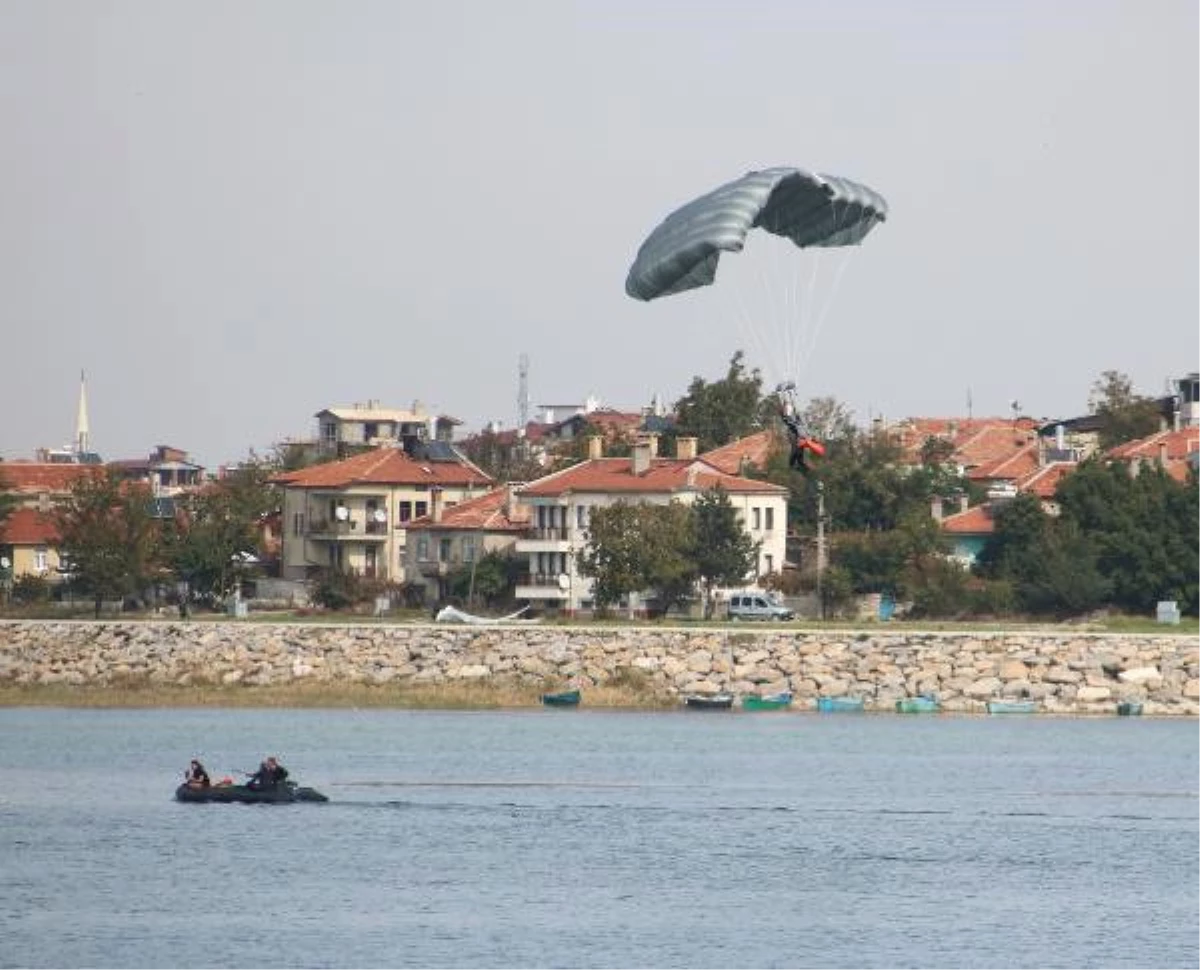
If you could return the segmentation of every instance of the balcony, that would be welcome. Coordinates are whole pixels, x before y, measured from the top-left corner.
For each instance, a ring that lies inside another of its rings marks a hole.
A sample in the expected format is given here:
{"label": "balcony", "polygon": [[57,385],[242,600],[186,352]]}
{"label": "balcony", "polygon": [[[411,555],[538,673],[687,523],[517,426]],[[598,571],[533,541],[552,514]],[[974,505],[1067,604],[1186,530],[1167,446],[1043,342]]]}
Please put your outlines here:
{"label": "balcony", "polygon": [[568,552],[571,532],[567,527],[536,527],[530,529],[516,542],[516,552],[521,553],[548,552]]}
{"label": "balcony", "polygon": [[306,532],[307,538],[318,541],[342,541],[385,542],[388,533],[387,524],[371,521],[364,523],[352,518],[347,520],[316,520],[309,523]]}

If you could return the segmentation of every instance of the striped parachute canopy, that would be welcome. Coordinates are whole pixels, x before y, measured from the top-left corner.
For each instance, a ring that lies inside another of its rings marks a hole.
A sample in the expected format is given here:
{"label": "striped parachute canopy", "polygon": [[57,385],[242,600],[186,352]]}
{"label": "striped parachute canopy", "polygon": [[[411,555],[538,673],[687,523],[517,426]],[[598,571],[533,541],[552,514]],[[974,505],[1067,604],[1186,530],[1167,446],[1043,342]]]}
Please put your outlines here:
{"label": "striped parachute canopy", "polygon": [[670,214],[644,241],[629,272],[625,286],[628,296],[647,301],[713,283],[721,251],[740,252],[750,229],[759,228],[790,239],[799,247],[834,247],[858,245],[876,223],[886,220],[887,204],[883,197],[865,186],[846,179],[784,167],[751,172],[689,202]]}

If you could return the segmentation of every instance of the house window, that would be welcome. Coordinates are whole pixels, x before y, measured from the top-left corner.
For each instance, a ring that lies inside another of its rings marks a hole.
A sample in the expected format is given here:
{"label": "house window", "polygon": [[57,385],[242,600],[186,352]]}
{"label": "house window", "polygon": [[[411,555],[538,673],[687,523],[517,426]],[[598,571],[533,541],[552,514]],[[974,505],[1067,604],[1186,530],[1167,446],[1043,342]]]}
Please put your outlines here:
{"label": "house window", "polygon": [[752,510],[752,529],[757,532],[761,527],[760,516],[761,518],[761,511],[759,507],[754,507]]}
{"label": "house window", "polygon": [[302,534],[304,529],[304,512],[293,513],[292,528],[292,532],[293,536],[298,536]]}
{"label": "house window", "polygon": [[773,556],[767,553],[764,557],[764,572],[768,574],[774,573]]}
{"label": "house window", "polygon": [[429,538],[422,536],[417,540],[417,560],[423,562],[429,560]]}
{"label": "house window", "polygon": [[412,516],[412,501],[401,501],[398,505],[398,521],[403,522],[411,521]]}
{"label": "house window", "polygon": [[768,532],[772,531],[774,526],[773,520],[774,518],[774,509],[768,506],[765,510],[765,527]]}
{"label": "house window", "polygon": [[428,503],[425,501],[416,501],[414,504],[414,512],[416,517],[422,517],[428,514]]}
{"label": "house window", "polygon": [[47,547],[43,546],[37,546],[34,551],[34,570],[38,573],[45,573],[48,569],[47,557],[48,553]]}
{"label": "house window", "polygon": [[473,536],[466,536],[462,538],[463,554],[463,562],[474,562],[476,557],[476,538]]}
{"label": "house window", "polygon": [[576,507],[576,528],[582,530],[586,528],[587,518],[587,506],[580,505]]}
{"label": "house window", "polygon": [[449,562],[451,558],[452,543],[450,538],[442,538],[439,542],[439,562]]}

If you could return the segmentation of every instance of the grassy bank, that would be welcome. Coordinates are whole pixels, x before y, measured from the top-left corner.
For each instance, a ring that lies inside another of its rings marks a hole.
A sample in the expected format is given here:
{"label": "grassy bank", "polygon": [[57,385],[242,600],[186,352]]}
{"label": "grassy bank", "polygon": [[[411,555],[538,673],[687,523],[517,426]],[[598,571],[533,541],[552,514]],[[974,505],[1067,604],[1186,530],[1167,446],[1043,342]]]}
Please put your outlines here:
{"label": "grassy bank", "polygon": [[[311,683],[291,683],[274,686],[184,686],[137,684],[79,687],[61,684],[20,686],[0,684],[0,707],[30,706],[92,708],[282,708],[343,709],[366,708],[469,710],[540,708],[542,688],[492,681],[430,685],[386,685]],[[619,682],[587,689],[585,697],[586,707],[615,709],[658,709],[676,706],[679,700],[655,693],[640,684],[631,682]]]}

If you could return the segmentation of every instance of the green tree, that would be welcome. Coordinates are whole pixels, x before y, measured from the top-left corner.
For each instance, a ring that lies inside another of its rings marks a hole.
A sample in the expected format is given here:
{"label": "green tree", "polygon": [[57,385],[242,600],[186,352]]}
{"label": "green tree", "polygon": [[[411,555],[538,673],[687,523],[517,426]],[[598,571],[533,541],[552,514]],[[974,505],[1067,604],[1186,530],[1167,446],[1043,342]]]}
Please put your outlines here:
{"label": "green tree", "polygon": [[254,573],[263,554],[260,543],[262,519],[277,508],[278,496],[267,482],[269,471],[265,465],[248,464],[218,481],[180,498],[174,527],[164,535],[164,557],[179,579],[188,585],[188,591],[215,603],[227,596],[248,576]]}
{"label": "green tree", "polygon": [[11,514],[19,506],[19,498],[8,483],[5,478],[2,466],[0,466],[0,529]]}
{"label": "green tree", "polygon": [[588,525],[589,540],[580,557],[580,571],[594,580],[594,592],[597,606],[603,609],[634,593],[655,590],[665,611],[694,586],[696,575],[690,556],[693,547],[691,510],[681,504],[655,505],[620,501],[610,506],[593,509]]}
{"label": "green tree", "polygon": [[691,512],[694,520],[690,553],[695,575],[702,584],[704,599],[704,616],[712,616],[714,589],[719,586],[733,586],[741,583],[754,571],[762,543],[754,541],[742,526],[727,493],[718,486],[701,493],[692,505]]}
{"label": "green tree", "polygon": [[153,497],[147,488],[123,484],[115,474],[108,472],[102,475],[81,477],[72,487],[69,495],[56,510],[53,517],[60,537],[60,550],[76,588],[93,596],[97,618],[105,598],[121,598],[140,591],[159,577],[158,545],[160,529],[152,514]]}
{"label": "green tree", "polygon": [[1185,483],[1177,482],[1157,467],[1143,466],[1135,476],[1123,465],[1092,461],[1086,462],[1060,482],[1056,495],[1062,511],[1062,520],[1088,536],[1098,553],[1098,567],[1111,586],[1111,602],[1131,613],[1150,613],[1159,600],[1175,600],[1184,612],[1196,613],[1200,559],[1196,538],[1200,528],[1200,507],[1195,480]]}
{"label": "green tree", "polygon": [[1107,450],[1125,442],[1145,437],[1158,431],[1160,426],[1160,409],[1155,399],[1135,394],[1131,379],[1119,371],[1107,370],[1092,386],[1089,398],[1089,408],[1102,421],[1098,436],[1101,449]]}
{"label": "green tree", "polygon": [[693,378],[686,395],[676,403],[676,433],[681,436],[696,436],[701,452],[722,446],[761,428],[762,378],[758,369],[747,372],[743,352],[739,350],[731,358],[726,376],[710,384],[698,376]]}
{"label": "green tree", "polygon": [[481,601],[490,608],[504,602],[510,601],[520,574],[527,566],[527,561],[505,551],[493,550],[483,554],[475,563],[458,566],[447,578],[448,593],[469,607],[476,601]]}

